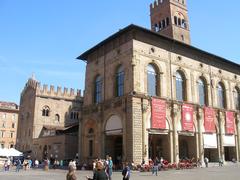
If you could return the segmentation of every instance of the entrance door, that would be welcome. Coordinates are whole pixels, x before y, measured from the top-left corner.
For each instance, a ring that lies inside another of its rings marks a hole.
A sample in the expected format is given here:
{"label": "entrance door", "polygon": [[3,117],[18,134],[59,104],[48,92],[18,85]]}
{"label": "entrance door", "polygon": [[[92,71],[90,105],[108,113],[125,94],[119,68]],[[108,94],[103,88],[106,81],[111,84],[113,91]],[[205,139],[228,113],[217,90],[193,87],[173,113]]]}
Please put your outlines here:
{"label": "entrance door", "polygon": [[179,143],[179,158],[182,159],[189,159],[188,144],[186,140],[181,140]]}

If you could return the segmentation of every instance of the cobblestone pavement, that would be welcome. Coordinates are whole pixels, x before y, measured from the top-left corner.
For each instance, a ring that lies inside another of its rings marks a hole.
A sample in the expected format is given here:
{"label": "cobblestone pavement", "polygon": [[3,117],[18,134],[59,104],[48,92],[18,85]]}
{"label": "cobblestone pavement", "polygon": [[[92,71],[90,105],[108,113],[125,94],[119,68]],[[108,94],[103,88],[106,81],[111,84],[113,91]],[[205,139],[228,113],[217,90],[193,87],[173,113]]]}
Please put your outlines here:
{"label": "cobblestone pavement", "polygon": [[[151,174],[151,172],[132,172],[130,179],[135,180],[162,180],[160,179],[169,180],[225,180],[236,180],[240,178],[240,164],[234,164],[234,165],[222,167],[218,167],[216,166],[208,168],[201,168],[182,170],[178,170],[160,171],[157,176]],[[65,180],[66,175],[67,171],[65,170],[50,170],[46,172],[42,170],[32,170],[24,171],[22,170],[18,173],[13,169],[8,172],[0,171],[0,180]],[[91,176],[93,172],[89,171],[78,171],[76,172],[78,180],[85,180],[87,175]],[[121,180],[122,177],[120,172],[114,172],[112,180]]]}

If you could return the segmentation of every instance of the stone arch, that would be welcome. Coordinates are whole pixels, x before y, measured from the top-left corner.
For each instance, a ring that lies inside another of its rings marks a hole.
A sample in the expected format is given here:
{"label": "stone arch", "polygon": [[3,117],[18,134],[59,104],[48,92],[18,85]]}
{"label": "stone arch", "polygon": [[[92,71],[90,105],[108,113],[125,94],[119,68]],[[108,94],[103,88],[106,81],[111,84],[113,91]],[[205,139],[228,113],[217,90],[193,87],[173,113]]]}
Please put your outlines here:
{"label": "stone arch", "polygon": [[104,124],[104,131],[106,135],[122,135],[123,129],[123,124],[122,119],[119,115],[113,114],[111,115],[107,118],[107,119]]}

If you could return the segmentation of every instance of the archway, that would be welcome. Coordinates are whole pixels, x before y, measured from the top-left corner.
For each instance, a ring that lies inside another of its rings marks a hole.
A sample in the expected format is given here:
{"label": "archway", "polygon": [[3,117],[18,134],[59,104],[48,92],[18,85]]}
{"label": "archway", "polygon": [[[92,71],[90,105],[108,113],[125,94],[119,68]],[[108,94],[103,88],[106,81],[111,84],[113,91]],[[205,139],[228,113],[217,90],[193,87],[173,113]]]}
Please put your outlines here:
{"label": "archway", "polygon": [[121,168],[122,159],[123,151],[123,143],[122,134],[123,132],[122,121],[120,117],[116,115],[112,115],[107,121],[105,127],[105,155],[107,155],[111,156],[116,168]]}

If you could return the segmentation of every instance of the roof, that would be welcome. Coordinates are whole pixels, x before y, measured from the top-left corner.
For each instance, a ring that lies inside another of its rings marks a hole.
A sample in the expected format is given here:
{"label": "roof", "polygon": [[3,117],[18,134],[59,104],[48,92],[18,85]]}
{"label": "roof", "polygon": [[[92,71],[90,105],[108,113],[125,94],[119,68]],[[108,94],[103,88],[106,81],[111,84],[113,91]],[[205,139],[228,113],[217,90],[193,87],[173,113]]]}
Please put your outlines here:
{"label": "roof", "polygon": [[[159,43],[160,46],[160,40],[169,42],[171,45],[171,49],[167,49],[170,51],[174,49],[177,50],[174,47],[182,48],[193,51],[195,53],[197,53],[207,57],[207,59],[203,62],[214,66],[218,66],[219,63],[222,64],[221,69],[224,69],[228,71],[233,72],[240,75],[240,65],[224,58],[202,50],[193,46],[189,45],[173,39],[159,34],[148,29],[132,24],[114,34],[110,36],[106,39],[96,45],[88,50],[76,58],[80,60],[86,61],[88,60],[88,56],[99,48],[103,46],[107,43],[120,36],[125,33],[132,32],[136,33],[137,32],[141,32],[139,33],[141,36],[133,35],[132,38],[133,39],[146,41],[146,38],[144,39],[143,35],[146,35],[154,36]],[[207,60],[211,58],[211,61]],[[142,32],[144,34],[142,35],[141,34]]]}
{"label": "roof", "polygon": [[56,126],[48,125],[44,125],[43,128],[47,130],[56,130],[63,131],[67,130],[76,126],[78,126],[78,122],[77,124],[74,124],[66,127]]}

